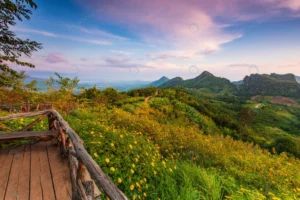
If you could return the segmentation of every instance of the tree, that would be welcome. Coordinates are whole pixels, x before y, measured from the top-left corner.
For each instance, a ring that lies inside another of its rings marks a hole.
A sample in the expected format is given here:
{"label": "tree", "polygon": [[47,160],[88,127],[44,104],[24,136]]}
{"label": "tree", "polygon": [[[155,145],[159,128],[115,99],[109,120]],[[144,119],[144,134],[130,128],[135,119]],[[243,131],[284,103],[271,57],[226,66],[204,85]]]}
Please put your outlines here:
{"label": "tree", "polygon": [[21,21],[24,19],[29,20],[32,13],[30,9],[36,9],[37,7],[33,0],[13,0],[15,1],[7,0],[0,0],[0,87],[11,87],[16,79],[24,78],[25,74],[23,73],[19,73],[15,70],[8,66],[9,63],[12,64],[30,67],[31,68],[35,67],[33,64],[19,60],[21,56],[26,56],[30,57],[33,52],[38,50],[42,48],[41,44],[34,41],[28,40],[30,39],[23,40],[17,37],[14,32],[10,30],[10,26],[15,26],[17,20]]}

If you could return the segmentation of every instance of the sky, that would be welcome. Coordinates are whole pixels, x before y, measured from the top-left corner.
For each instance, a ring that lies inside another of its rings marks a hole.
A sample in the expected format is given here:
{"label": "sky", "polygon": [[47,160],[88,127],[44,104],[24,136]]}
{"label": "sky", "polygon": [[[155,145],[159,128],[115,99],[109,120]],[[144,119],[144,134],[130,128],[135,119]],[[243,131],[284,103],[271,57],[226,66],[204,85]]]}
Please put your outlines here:
{"label": "sky", "polygon": [[19,70],[24,70],[32,76],[46,78],[55,71],[66,76],[77,77],[82,81],[98,81],[105,82],[133,80],[140,80],[147,81],[156,80],[163,76],[170,78],[179,76],[185,79],[196,77],[204,71],[208,71],[217,76],[228,78],[232,81],[241,80],[247,75],[254,73],[277,73],[281,74],[288,73],[300,74],[300,0],[154,0],[148,1],[140,0],[37,0],[38,9],[34,10],[30,20],[19,22],[13,29],[20,38],[34,40],[43,44],[43,49],[33,53],[31,57],[23,57],[23,61],[33,62],[37,68],[31,69],[23,67],[15,67]]}

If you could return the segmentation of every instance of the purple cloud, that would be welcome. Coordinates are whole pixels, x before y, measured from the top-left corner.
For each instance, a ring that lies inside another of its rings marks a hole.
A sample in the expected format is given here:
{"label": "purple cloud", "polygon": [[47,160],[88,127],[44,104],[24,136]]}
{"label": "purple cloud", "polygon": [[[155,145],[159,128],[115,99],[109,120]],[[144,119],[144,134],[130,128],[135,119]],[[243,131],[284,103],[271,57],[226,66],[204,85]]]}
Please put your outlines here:
{"label": "purple cloud", "polygon": [[106,58],[105,61],[109,64],[114,64],[112,65],[120,64],[118,65],[122,64],[126,64],[131,60],[129,59],[125,59],[111,58]]}

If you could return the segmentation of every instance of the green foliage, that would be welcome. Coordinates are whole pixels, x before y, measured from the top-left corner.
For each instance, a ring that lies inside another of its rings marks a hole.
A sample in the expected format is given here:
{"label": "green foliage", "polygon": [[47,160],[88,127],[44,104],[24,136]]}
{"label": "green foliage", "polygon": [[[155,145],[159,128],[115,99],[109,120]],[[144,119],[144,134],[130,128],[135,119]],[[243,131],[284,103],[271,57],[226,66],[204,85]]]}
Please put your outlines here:
{"label": "green foliage", "polygon": [[150,96],[154,96],[157,90],[155,87],[151,86],[150,87],[138,89],[134,89],[127,92],[128,95],[131,96],[135,97],[139,96],[143,96],[145,97]]}
{"label": "green foliage", "polygon": [[24,19],[29,20],[32,13],[30,9],[36,9],[37,5],[31,0],[18,0],[14,1],[8,0],[0,1],[0,30],[1,34],[0,39],[0,87],[11,87],[14,83],[14,81],[24,78],[24,74],[19,73],[7,65],[7,61],[8,62],[23,66],[27,66],[31,68],[35,67],[33,64],[21,61],[18,59],[22,56],[31,56],[31,53],[38,50],[42,48],[41,44],[34,41],[30,41],[29,39],[23,40],[19,38],[10,30],[12,26],[16,26],[16,20],[22,21]]}
{"label": "green foliage", "polygon": [[271,147],[275,148],[276,152],[280,153],[285,152],[291,153],[293,155],[297,156],[299,159],[300,155],[300,143],[299,138],[295,138],[289,137],[285,136],[287,137],[283,137],[276,139],[275,144],[274,143]]}

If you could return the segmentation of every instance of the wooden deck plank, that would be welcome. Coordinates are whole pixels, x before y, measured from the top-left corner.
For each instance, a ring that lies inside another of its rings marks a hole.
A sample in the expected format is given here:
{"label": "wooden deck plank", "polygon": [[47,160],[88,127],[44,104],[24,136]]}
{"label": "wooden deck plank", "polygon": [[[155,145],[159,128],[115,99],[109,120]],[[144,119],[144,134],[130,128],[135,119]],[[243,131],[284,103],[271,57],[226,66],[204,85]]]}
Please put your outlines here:
{"label": "wooden deck plank", "polygon": [[11,167],[13,159],[15,153],[14,149],[9,149],[9,151],[3,162],[1,164],[3,165],[0,174],[0,199],[4,199],[5,194],[6,192],[7,184],[9,179]]}
{"label": "wooden deck plank", "polygon": [[41,182],[43,194],[43,200],[53,200],[55,199],[55,195],[53,186],[52,177],[49,164],[47,149],[46,150],[45,142],[38,142],[40,143],[36,144],[38,147],[39,158],[40,162],[41,174]]}
{"label": "wooden deck plank", "polygon": [[18,189],[17,191],[19,198],[18,200],[25,200],[29,199],[30,183],[30,172],[31,158],[30,145],[26,145],[25,147],[23,159],[21,171],[18,182]]}
{"label": "wooden deck plank", "polygon": [[18,186],[18,181],[19,177],[22,167],[23,158],[24,152],[24,146],[19,147],[14,149],[16,150],[13,158],[12,165],[9,178],[5,196],[4,200],[17,200],[18,196],[17,190]]}
{"label": "wooden deck plank", "polygon": [[28,139],[44,137],[55,137],[57,133],[54,131],[21,131],[19,132],[10,132],[0,133],[0,140],[4,140],[21,139]]}
{"label": "wooden deck plank", "polygon": [[41,173],[39,155],[38,150],[38,146],[36,145],[31,145],[31,165],[30,184],[30,200],[42,200],[43,198],[43,194],[41,182]]}
{"label": "wooden deck plank", "polygon": [[[0,163],[3,163],[8,153],[8,149],[7,148],[5,149],[1,149],[0,152]],[[3,166],[3,165],[0,165],[0,174]]]}
{"label": "wooden deck plank", "polygon": [[[64,167],[64,165],[68,166],[67,159],[63,158],[60,154],[59,147],[55,146],[53,142],[47,140],[46,145],[47,143],[47,148],[50,166],[52,173],[52,178],[53,180],[56,197],[57,200],[71,200],[71,189],[69,185],[70,184],[66,184],[66,175],[71,173],[70,172],[68,167]],[[70,178],[68,181],[70,182]]]}

